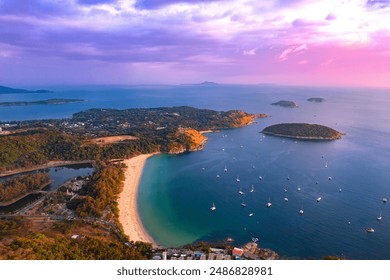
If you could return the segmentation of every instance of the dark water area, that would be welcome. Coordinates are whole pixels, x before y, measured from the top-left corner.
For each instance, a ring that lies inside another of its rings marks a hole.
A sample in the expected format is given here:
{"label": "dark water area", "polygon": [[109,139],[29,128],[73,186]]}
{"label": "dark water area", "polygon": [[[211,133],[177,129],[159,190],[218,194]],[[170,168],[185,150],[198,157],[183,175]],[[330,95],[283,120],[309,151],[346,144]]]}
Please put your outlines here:
{"label": "dark water area", "polygon": [[[38,172],[48,172],[51,182],[48,186],[43,189],[43,191],[51,191],[55,190],[60,186],[67,181],[75,178],[79,176],[83,177],[91,175],[94,171],[93,167],[89,164],[81,164],[79,165],[75,165],[56,167],[39,170],[28,172],[18,174],[0,178],[0,182],[1,181],[13,178],[23,175],[30,174]],[[33,202],[42,197],[42,194],[31,194],[27,196],[8,206],[0,206],[0,213],[8,213],[13,212]]]}

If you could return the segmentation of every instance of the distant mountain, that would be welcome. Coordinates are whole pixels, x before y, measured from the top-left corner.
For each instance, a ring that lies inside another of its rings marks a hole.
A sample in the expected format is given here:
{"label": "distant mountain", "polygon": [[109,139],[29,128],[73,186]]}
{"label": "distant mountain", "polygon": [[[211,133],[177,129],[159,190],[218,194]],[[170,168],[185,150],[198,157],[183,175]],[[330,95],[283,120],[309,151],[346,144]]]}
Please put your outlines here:
{"label": "distant mountain", "polygon": [[206,81],[203,82],[198,84],[194,84],[196,85],[203,86],[216,86],[220,85],[214,82]]}
{"label": "distant mountain", "polygon": [[22,89],[18,89],[2,86],[0,86],[0,94],[6,94],[23,93],[50,93],[51,91],[42,89],[34,91]]}

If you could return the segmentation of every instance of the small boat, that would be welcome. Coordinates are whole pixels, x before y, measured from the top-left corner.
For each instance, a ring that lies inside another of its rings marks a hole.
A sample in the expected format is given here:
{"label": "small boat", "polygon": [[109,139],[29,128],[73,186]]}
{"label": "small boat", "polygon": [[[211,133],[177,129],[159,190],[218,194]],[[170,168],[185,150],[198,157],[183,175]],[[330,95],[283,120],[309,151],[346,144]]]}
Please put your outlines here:
{"label": "small boat", "polygon": [[251,217],[255,214],[253,213],[251,213],[250,212],[249,217]]}
{"label": "small boat", "polygon": [[220,175],[218,174],[215,176],[218,178],[220,178]]}
{"label": "small boat", "polygon": [[238,176],[237,175],[236,182],[240,182],[240,180]]}
{"label": "small boat", "polygon": [[246,207],[248,205],[246,203],[242,202],[241,205],[242,207]]}
{"label": "small boat", "polygon": [[252,241],[256,243],[259,239],[254,237],[252,237]]}
{"label": "small boat", "polygon": [[332,177],[330,176],[329,175],[328,180],[332,180]]}
{"label": "small boat", "polygon": [[299,214],[302,215],[303,215],[304,212],[302,207],[299,211]]}
{"label": "small boat", "polygon": [[290,178],[291,177],[287,176],[287,180],[290,180]]}
{"label": "small boat", "polygon": [[325,168],[329,167],[328,166],[328,162],[325,163]]}
{"label": "small boat", "polygon": [[222,151],[225,151],[224,147],[223,149],[222,147]]}
{"label": "small boat", "polygon": [[252,184],[250,192],[253,193],[254,192],[254,188],[253,184]]}
{"label": "small boat", "polygon": [[284,199],[285,202],[288,202],[288,198],[286,196]]}
{"label": "small boat", "polygon": [[382,221],[382,212],[380,212],[380,214],[377,218],[378,221]]}
{"label": "small boat", "polygon": [[210,209],[211,211],[215,211],[216,209],[215,203],[213,201],[212,207]]}
{"label": "small boat", "polygon": [[387,203],[387,198],[384,197],[382,201],[384,202],[382,203]]}
{"label": "small boat", "polygon": [[226,166],[225,165],[224,172],[227,172],[228,170]]}
{"label": "small boat", "polygon": [[241,195],[245,194],[244,193],[242,190],[242,188],[240,188],[239,193]]}
{"label": "small boat", "polygon": [[263,177],[261,176],[259,176],[259,180],[263,180]]}
{"label": "small boat", "polygon": [[318,202],[320,202],[322,198],[320,197],[319,197],[315,200]]}
{"label": "small boat", "polygon": [[298,186],[297,191],[301,191],[301,188],[299,187]]}
{"label": "small boat", "polygon": [[284,193],[288,192],[287,191],[287,187],[284,188]]}
{"label": "small boat", "polygon": [[342,190],[342,188],[339,188],[339,192],[343,191]]}
{"label": "small boat", "polygon": [[202,171],[206,170],[204,169],[206,168],[202,167]]}
{"label": "small boat", "polygon": [[372,228],[368,228],[367,231],[369,233],[373,233],[376,231]]}
{"label": "small boat", "polygon": [[270,202],[270,198],[268,202],[266,205],[267,208],[268,206],[268,208],[272,206],[272,203]]}

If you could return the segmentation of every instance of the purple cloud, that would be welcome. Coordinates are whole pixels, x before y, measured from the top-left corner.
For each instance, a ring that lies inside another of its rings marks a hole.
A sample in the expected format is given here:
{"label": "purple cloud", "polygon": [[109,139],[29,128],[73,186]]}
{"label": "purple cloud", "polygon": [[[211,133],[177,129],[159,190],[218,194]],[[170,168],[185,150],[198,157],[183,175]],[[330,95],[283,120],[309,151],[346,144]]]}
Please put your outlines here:
{"label": "purple cloud", "polygon": [[325,20],[330,21],[337,19],[337,16],[332,13],[329,13],[325,19]]}
{"label": "purple cloud", "polygon": [[21,15],[46,16],[62,14],[66,14],[67,9],[71,9],[69,7],[65,7],[57,3],[48,1],[32,0],[27,1],[25,0],[13,0],[11,1],[4,1],[0,2],[0,15]]}
{"label": "purple cloud", "polygon": [[86,5],[105,4],[110,4],[116,2],[116,0],[77,0],[78,3]]}
{"label": "purple cloud", "polygon": [[199,3],[220,2],[225,0],[137,0],[136,4],[135,2],[135,7],[138,9],[144,9],[151,10],[160,8],[165,6],[168,5],[179,3],[199,4]]}
{"label": "purple cloud", "polygon": [[366,4],[367,7],[384,8],[390,6],[390,0],[368,0]]}

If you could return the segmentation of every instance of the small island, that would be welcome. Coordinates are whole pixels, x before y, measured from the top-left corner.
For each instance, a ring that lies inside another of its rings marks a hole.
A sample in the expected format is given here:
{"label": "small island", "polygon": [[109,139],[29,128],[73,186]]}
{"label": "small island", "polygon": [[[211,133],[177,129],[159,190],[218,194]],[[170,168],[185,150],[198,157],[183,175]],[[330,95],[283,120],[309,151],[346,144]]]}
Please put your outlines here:
{"label": "small island", "polygon": [[326,99],[322,98],[308,98],[307,101],[311,102],[322,103],[326,101]]}
{"label": "small island", "polygon": [[62,104],[78,102],[83,102],[86,100],[78,99],[65,99],[60,98],[56,99],[51,99],[35,101],[22,101],[4,102],[0,102],[0,106],[21,106],[40,105],[51,105],[56,104],[54,105]]}
{"label": "small island", "polygon": [[43,89],[37,90],[35,91],[23,89],[19,89],[2,86],[0,84],[0,94],[7,94],[24,93],[51,93],[52,91],[47,90]]}
{"label": "small island", "polygon": [[283,123],[281,124],[277,124],[269,126],[263,129],[262,133],[271,135],[276,136],[292,138],[310,140],[334,140],[342,138],[343,133],[328,127],[321,125],[317,124],[297,123]]}
{"label": "small island", "polygon": [[298,108],[299,106],[295,102],[291,101],[282,100],[271,104],[272,105],[279,106],[287,108]]}

